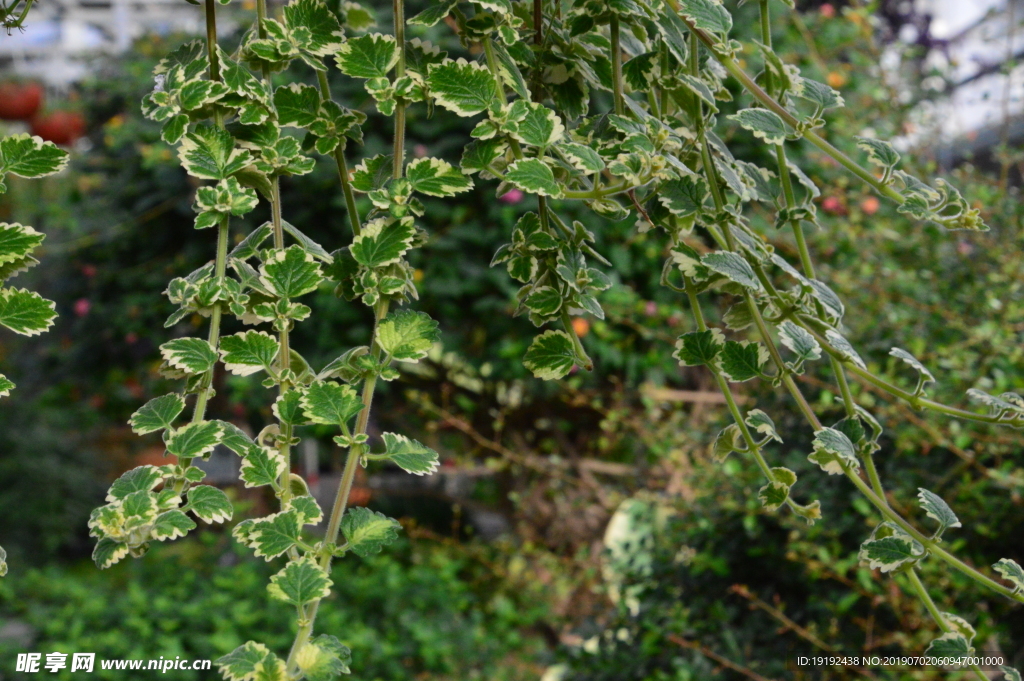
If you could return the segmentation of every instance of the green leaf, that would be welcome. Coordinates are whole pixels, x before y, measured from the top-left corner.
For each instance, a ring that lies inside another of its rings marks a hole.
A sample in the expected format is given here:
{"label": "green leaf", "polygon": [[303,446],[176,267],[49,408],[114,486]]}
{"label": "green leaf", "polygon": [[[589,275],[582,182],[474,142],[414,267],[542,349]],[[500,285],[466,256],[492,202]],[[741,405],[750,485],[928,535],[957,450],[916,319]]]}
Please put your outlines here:
{"label": "green leaf", "polygon": [[815,279],[806,280],[806,282],[811,288],[813,296],[825,307],[825,311],[834,318],[841,319],[845,313],[845,308],[840,298],[827,285],[820,281]]}
{"label": "green leaf", "polygon": [[301,405],[306,417],[314,423],[339,426],[344,425],[363,408],[363,404],[354,389],[350,386],[331,381],[315,381],[307,387],[301,398]]}
{"label": "green leaf", "polygon": [[460,171],[447,162],[437,158],[421,158],[413,161],[406,167],[406,176],[414,191],[431,196],[440,197],[447,197],[470,190],[473,185],[471,178]]}
{"label": "green leaf", "polygon": [[771,512],[775,511],[785,503],[789,495],[790,487],[780,482],[773,481],[760,488],[758,496],[763,508],[767,511]]}
{"label": "green leaf", "polygon": [[282,554],[297,543],[299,537],[300,525],[298,513],[293,510],[279,512],[256,521],[247,527],[247,536],[245,542],[250,547],[255,549],[255,555],[269,560]]}
{"label": "green leaf", "polygon": [[192,530],[196,528],[196,523],[192,520],[183,512],[176,509],[172,509],[158,515],[151,530],[151,536],[155,539],[163,541],[166,540],[172,540],[186,535]]}
{"label": "green leaf", "polygon": [[278,660],[263,644],[250,641],[214,661],[227,681],[266,681],[262,675],[265,671],[274,669]]}
{"label": "green leaf", "polygon": [[415,234],[413,219],[396,220],[384,217],[372,220],[366,223],[359,236],[355,237],[350,250],[356,261],[364,266],[374,268],[397,263],[410,247]]}
{"label": "green leaf", "polygon": [[879,525],[874,529],[869,539],[862,543],[859,553],[860,560],[868,565],[869,569],[880,569],[884,574],[897,569],[908,563],[914,563],[925,555],[923,546],[896,526],[887,522]]}
{"label": "green leaf", "polygon": [[745,447],[741,431],[734,422],[718,433],[714,442],[712,449],[712,454],[716,461],[720,463],[724,462],[729,455],[735,451],[743,451]]}
{"label": "green leaf", "polygon": [[401,527],[397,521],[378,512],[374,512],[364,507],[353,507],[347,511],[341,522],[341,529],[348,542],[348,549],[364,558],[380,552],[383,547],[397,538],[397,532]]}
{"label": "green leaf", "polygon": [[161,355],[168,364],[189,374],[202,374],[212,369],[216,362],[218,356],[211,344],[202,338],[186,337],[169,341],[160,346]]}
{"label": "green leaf", "polygon": [[729,13],[718,0],[679,0],[679,14],[691,20],[697,28],[717,34],[728,34],[732,26],[732,19]]}
{"label": "green leaf", "polygon": [[718,251],[706,254],[701,260],[703,264],[713,271],[717,272],[746,288],[758,291],[762,289],[761,284],[749,263],[739,254],[729,251]]}
{"label": "green leaf", "polygon": [[220,421],[200,421],[190,423],[175,431],[167,441],[167,453],[184,458],[205,457],[222,441],[223,427]]}
{"label": "green leaf", "polygon": [[260,269],[260,280],[270,290],[281,298],[292,299],[314,291],[323,279],[320,267],[315,261],[312,255],[299,245],[292,245],[286,249],[274,251]]}
{"label": "green leaf", "polygon": [[726,341],[721,353],[720,363],[723,374],[730,382],[743,382],[758,377],[764,377],[763,368],[769,358],[768,352],[764,345],[747,341],[731,341]]}
{"label": "green leaf", "polygon": [[189,174],[197,178],[216,180],[226,179],[242,170],[253,161],[251,154],[247,151],[236,147],[234,137],[224,129],[211,125],[202,125],[184,137],[178,152],[181,163]]}
{"label": "green leaf", "polygon": [[305,645],[298,653],[296,657],[296,662],[306,681],[330,681],[342,674],[350,674],[351,651],[334,636],[321,634]]}
{"label": "green leaf", "polygon": [[928,369],[918,360],[908,352],[897,347],[890,350],[890,356],[896,357],[912,367],[918,372],[922,385],[929,383],[935,383],[936,381],[934,377]]}
{"label": "green leaf", "polygon": [[379,155],[366,159],[354,168],[352,183],[353,189],[365,193],[381,189],[391,179],[393,171],[393,155]]}
{"label": "green leaf", "polygon": [[280,572],[272,576],[268,588],[271,597],[290,603],[300,608],[309,603],[327,596],[333,583],[324,570],[309,556],[289,562]]}
{"label": "green leaf", "polygon": [[822,83],[806,78],[801,78],[798,90],[795,94],[801,98],[814,103],[820,110],[824,110],[832,108],[837,108],[845,106],[845,102],[841,94],[832,88]]}
{"label": "green leaf", "polygon": [[386,432],[382,435],[385,445],[385,457],[395,463],[407,472],[422,476],[432,474],[438,469],[438,456],[437,452],[417,441],[398,434]]}
{"label": "green leaf", "polygon": [[533,290],[530,294],[523,302],[528,309],[535,314],[544,317],[550,317],[554,315],[561,309],[563,300],[560,292],[556,288],[549,286],[542,286]]}
{"label": "green leaf", "polygon": [[833,330],[829,328],[826,332],[826,339],[833,348],[838,351],[843,359],[852,363],[862,369],[867,369],[866,365],[851,344],[842,336]]}
{"label": "green leaf", "polygon": [[789,320],[785,320],[778,327],[781,343],[796,355],[799,360],[808,361],[820,359],[821,355],[821,350],[820,346],[811,334],[806,330]]}
{"label": "green leaf", "polygon": [[307,128],[319,118],[321,100],[319,92],[315,87],[294,83],[280,87],[274,93],[274,105],[278,115],[278,124],[282,126],[292,126],[302,128]]}
{"label": "green leaf", "polygon": [[118,562],[129,554],[129,548],[127,544],[105,537],[99,540],[93,550],[92,558],[99,569],[105,569]]}
{"label": "green leaf", "polygon": [[0,139],[0,195],[6,191],[6,185],[2,182],[7,173],[24,178],[35,178],[54,174],[64,169],[68,162],[68,153],[60,149],[54,143],[45,141],[40,137],[24,133]]}
{"label": "green leaf", "polygon": [[569,373],[576,361],[576,355],[573,341],[566,332],[558,330],[550,330],[536,337],[524,357],[524,365],[538,378],[545,380],[553,380],[562,378]]}
{"label": "green leaf", "polygon": [[695,95],[709,108],[712,113],[717,113],[718,109],[714,94],[705,81],[695,76],[680,73],[675,75],[686,88]]}
{"label": "green leaf", "polygon": [[718,358],[722,351],[726,342],[723,333],[716,329],[708,329],[703,331],[691,332],[679,336],[675,345],[676,349],[673,355],[682,364],[688,366],[696,366],[705,365],[717,367]]}
{"label": "green leaf", "polygon": [[200,485],[188,490],[188,501],[189,509],[199,518],[208,523],[221,523],[230,520],[233,515],[233,507],[225,492],[209,485]]}
{"label": "green leaf", "polygon": [[432,0],[430,6],[407,21],[408,24],[419,25],[430,27],[435,25],[447,17],[453,8],[458,4],[458,0]]}
{"label": "green leaf", "polygon": [[940,526],[936,536],[940,536],[947,528],[958,528],[962,526],[956,515],[945,501],[937,495],[923,488],[919,488],[919,492],[918,497],[922,508],[928,516],[935,520]]}
{"label": "green leaf", "polygon": [[27,256],[44,241],[45,235],[28,226],[24,226],[18,223],[10,223],[0,222],[0,265],[11,263],[21,260]]}
{"label": "green leaf", "polygon": [[661,185],[661,191],[658,196],[659,202],[674,215],[684,217],[699,214],[704,211],[704,205],[709,195],[708,185],[703,179],[691,176],[686,176],[679,179],[666,182]]}
{"label": "green leaf", "polygon": [[1014,588],[1014,593],[1024,591],[1024,569],[1014,560],[1005,558],[1000,560],[992,566],[995,571],[1000,574],[1002,578],[1012,583]]}
{"label": "green leaf", "polygon": [[460,165],[463,172],[468,174],[487,169],[490,165],[504,154],[507,148],[507,142],[498,136],[487,140],[474,140],[464,148]]}
{"label": "green leaf", "polygon": [[473,116],[486,110],[495,98],[496,83],[491,73],[480,64],[468,62],[461,58],[455,61],[449,59],[440,64],[431,65],[428,72],[427,83],[431,94],[439,105],[463,117]]}
{"label": "green leaf", "polygon": [[149,465],[143,465],[130,470],[124,473],[113,482],[106,497],[106,501],[111,502],[123,499],[134,493],[141,491],[150,492],[162,481],[162,473],[158,467]]}
{"label": "green leaf", "polygon": [[772,419],[763,411],[759,409],[753,409],[747,413],[744,422],[756,432],[781,443],[782,440],[777,433],[775,425]]}
{"label": "green leaf", "polygon": [[930,646],[925,650],[925,655],[933,657],[952,658],[960,658],[968,656],[973,653],[973,649],[970,645],[969,641],[960,632],[948,632],[931,641]]}
{"label": "green leaf", "polygon": [[319,523],[323,518],[323,512],[316,500],[311,496],[296,496],[288,501],[287,508],[295,510],[299,517],[300,524],[307,525],[314,525]]}
{"label": "green leaf", "polygon": [[55,304],[34,292],[24,289],[7,288],[0,290],[0,325],[5,327],[16,333],[27,336],[34,336],[42,333],[52,326],[57,315],[55,311]]}
{"label": "green leaf", "polygon": [[815,432],[813,443],[814,451],[808,456],[808,460],[819,465],[827,474],[834,475],[843,473],[843,463],[855,469],[859,467],[859,462],[856,456],[856,448],[847,436],[838,430],[827,427]]}
{"label": "green leaf", "polygon": [[345,40],[344,33],[336,17],[329,7],[321,0],[293,0],[284,7],[285,21],[297,45],[307,52],[323,58],[341,48]]}
{"label": "green leaf", "polygon": [[185,408],[185,400],[180,394],[172,393],[151,400],[133,414],[129,421],[133,431],[139,435],[143,435],[172,427],[174,421]]}
{"label": "green leaf", "polygon": [[[518,119],[512,132],[513,137],[524,144],[537,147],[545,148],[561,140],[564,134],[564,126],[558,115],[552,110],[541,104],[516,100],[509,115]],[[526,111],[517,111],[517,107]]]}
{"label": "green leaf", "polygon": [[769,110],[760,108],[749,108],[727,117],[737,122],[745,129],[753,133],[755,137],[762,139],[769,144],[783,144],[789,131],[781,118],[775,113]]}
{"label": "green leaf", "polygon": [[306,422],[301,406],[302,394],[301,390],[288,390],[279,395],[272,406],[272,411],[281,423],[293,425],[304,425]]}
{"label": "green leaf", "polygon": [[1022,681],[1021,673],[1017,670],[1008,666],[999,665],[999,669],[1004,673],[1004,681]]}
{"label": "green leaf", "polygon": [[247,488],[257,487],[267,485],[272,485],[278,481],[285,469],[286,464],[283,456],[278,450],[262,446],[254,446],[249,449],[241,463],[240,476]]}
{"label": "green leaf", "polygon": [[595,149],[584,144],[569,142],[558,144],[558,149],[562,152],[571,164],[579,170],[583,171],[590,174],[602,171],[606,166],[604,161]]}
{"label": "green leaf", "polygon": [[11,390],[12,390],[16,387],[14,383],[5,377],[4,375],[0,374],[0,397],[9,396]]}
{"label": "green leaf", "polygon": [[323,247],[286,220],[282,220],[282,226],[285,232],[292,236],[304,250],[314,257],[324,262],[329,264],[333,262],[333,257]]}
{"label": "green leaf", "polygon": [[425,357],[430,349],[440,338],[438,323],[425,313],[408,310],[403,310],[389,314],[378,327],[377,340],[384,352],[397,361],[416,362]]}
{"label": "green leaf", "polygon": [[562,191],[555,179],[551,168],[541,160],[536,158],[529,158],[516,161],[510,165],[504,179],[516,187],[528,193],[557,198],[561,196]]}
{"label": "green leaf", "polygon": [[901,156],[893,147],[890,143],[880,140],[862,137],[854,137],[857,141],[857,146],[867,152],[870,160],[874,164],[886,169],[892,169],[899,163]]}
{"label": "green leaf", "polygon": [[375,78],[384,78],[397,63],[399,58],[399,52],[396,40],[393,36],[374,33],[351,39],[345,42],[338,51],[335,57],[339,70],[349,76],[366,79]]}
{"label": "green leaf", "polygon": [[225,367],[229,372],[241,376],[247,376],[262,370],[271,371],[278,354],[280,346],[278,340],[264,332],[253,330],[232,335],[225,336],[220,339],[220,351]]}

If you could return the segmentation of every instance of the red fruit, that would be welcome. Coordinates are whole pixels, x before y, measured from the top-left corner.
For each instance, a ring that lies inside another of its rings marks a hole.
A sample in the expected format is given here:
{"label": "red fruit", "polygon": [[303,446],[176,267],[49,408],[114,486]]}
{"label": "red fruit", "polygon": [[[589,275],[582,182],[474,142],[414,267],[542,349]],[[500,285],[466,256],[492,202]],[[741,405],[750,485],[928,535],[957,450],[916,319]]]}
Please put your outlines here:
{"label": "red fruit", "polygon": [[85,121],[81,114],[65,111],[56,111],[33,119],[31,125],[32,134],[59,145],[70,145],[85,133]]}
{"label": "red fruit", "polygon": [[0,119],[7,120],[27,120],[32,118],[38,110],[42,102],[43,96],[43,87],[36,83],[17,83],[7,82],[0,85]]}

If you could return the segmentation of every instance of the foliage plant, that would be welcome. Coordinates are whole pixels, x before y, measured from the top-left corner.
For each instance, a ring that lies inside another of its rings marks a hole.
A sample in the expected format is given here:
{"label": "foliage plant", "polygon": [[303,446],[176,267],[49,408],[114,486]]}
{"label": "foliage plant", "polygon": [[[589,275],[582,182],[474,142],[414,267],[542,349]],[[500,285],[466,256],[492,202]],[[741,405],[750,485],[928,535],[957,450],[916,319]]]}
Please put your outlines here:
{"label": "foliage plant", "polygon": [[[23,336],[34,336],[42,333],[52,326],[56,317],[55,304],[29,289],[2,286],[10,279],[40,263],[32,254],[43,242],[45,235],[28,225],[0,222],[0,326]],[[67,152],[36,136],[21,134],[0,138],[0,195],[8,190],[5,180],[8,175],[26,178],[38,178],[58,173],[66,167],[68,160]],[[9,396],[16,384],[0,373],[0,398]],[[6,551],[0,546],[0,577],[7,573]]]}
{"label": "foliage plant", "polygon": [[[519,284],[519,311],[544,330],[531,344],[523,363],[537,378],[553,380],[593,365],[571,320],[581,312],[604,318],[598,295],[612,284],[585,222],[563,219],[560,201],[581,201],[598,216],[636,219],[637,230],[663,232],[668,254],[660,281],[687,301],[698,330],[678,337],[675,356],[683,365],[708,367],[735,421],[718,436],[714,449],[721,460],[735,453],[753,461],[766,480],[757,497],[769,512],[785,507],[811,524],[821,519],[820,502],[795,500],[796,472],[770,463],[772,442],[782,442],[771,416],[757,408],[741,413],[729,385],[758,378],[788,393],[814,433],[810,462],[851,482],[882,520],[860,549],[866,566],[904,575],[940,630],[928,654],[953,657],[971,654],[974,631],[964,616],[939,611],[917,572],[922,560],[938,561],[997,593],[1024,603],[1024,570],[1009,558],[993,565],[1001,581],[969,566],[942,545],[943,534],[961,523],[944,499],[921,488],[919,506],[938,529],[927,534],[891,506],[874,462],[883,427],[849,390],[849,375],[920,408],[957,418],[1016,427],[1024,426],[1024,397],[970,392],[987,415],[927,398],[933,375],[914,355],[895,347],[891,355],[917,374],[917,387],[907,391],[870,372],[843,333],[844,302],[816,275],[803,229],[815,223],[816,185],[786,156],[788,142],[807,142],[915,219],[954,229],[983,230],[980,213],[943,179],[928,184],[900,169],[900,154],[888,142],[866,138],[858,141],[873,172],[826,141],[826,112],[844,104],[841,94],[782,62],[772,49],[768,0],[760,0],[759,74],[751,77],[738,61],[746,46],[730,38],[733,15],[716,0],[577,0],[571,4],[441,0],[407,21],[402,0],[394,0],[392,34],[372,32],[372,12],[351,2],[332,12],[321,0],[292,0],[276,18],[258,1],[255,23],[232,54],[217,42],[216,3],[205,0],[207,39],[183,45],[156,67],[156,89],[143,100],[145,115],[163,124],[163,141],[176,145],[184,171],[205,184],[195,191],[195,228],[215,233],[212,262],[169,283],[166,296],[179,307],[166,326],[196,314],[209,319],[207,338],[178,337],[161,345],[165,375],[183,380],[182,389],[147,402],[130,420],[136,434],[161,433],[174,464],[138,467],[119,478],[89,521],[99,568],[145,552],[151,542],[179,538],[204,522],[226,522],[234,513],[226,493],[202,483],[203,471],[192,463],[222,444],[240,455],[245,486],[270,488],[280,504],[277,513],[237,524],[233,536],[268,561],[281,557],[285,565],[270,579],[269,595],[294,607],[297,634],[287,654],[251,640],[217,662],[227,679],[326,679],[349,671],[350,653],[334,635],[313,633],[319,604],[331,588],[330,568],[335,557],[374,554],[396,537],[397,521],[347,503],[357,465],[384,459],[420,476],[437,469],[437,452],[399,433],[384,433],[372,444],[367,429],[376,383],[398,377],[394,362],[418,362],[438,339],[437,324],[423,313],[397,308],[418,298],[408,254],[427,238],[415,223],[425,210],[419,196],[450,198],[473,187],[472,176],[498,181],[498,195],[515,190],[538,197],[538,211],[524,215],[494,258]],[[370,307],[376,323],[371,337],[316,372],[291,343],[291,331],[314,312],[299,300],[327,279],[345,299]],[[311,173],[319,154],[336,165],[351,233],[350,244],[330,252],[284,219],[280,179]],[[312,424],[337,428],[336,444],[349,451],[335,503],[325,515],[290,465],[300,428]],[[260,374],[275,396],[272,422],[255,437],[206,413],[218,364],[237,376]],[[406,161],[405,118],[408,106],[480,119],[457,167],[437,157]],[[366,117],[331,100],[326,57],[346,76],[363,81],[380,114],[394,119],[393,152],[361,160],[350,172],[346,154]],[[793,378],[824,358],[831,370],[846,413],[839,423],[824,425]],[[799,268],[783,259],[752,227],[745,209],[756,203],[776,213],[775,228],[791,230],[799,248]],[[739,158],[718,132],[744,130],[775,160],[772,169]],[[432,30],[442,22],[456,32],[468,54],[453,58],[406,30]],[[253,211],[263,199],[272,218],[230,247],[230,219]],[[700,295],[730,303],[722,329],[706,325]],[[308,66],[318,85],[271,82],[293,61]],[[742,87],[753,104],[738,108],[729,83]],[[258,329],[221,333],[232,318]],[[325,535],[315,539],[303,529],[326,520]],[[355,193],[365,194],[371,208],[361,215]],[[305,130],[301,140],[282,129]]]}

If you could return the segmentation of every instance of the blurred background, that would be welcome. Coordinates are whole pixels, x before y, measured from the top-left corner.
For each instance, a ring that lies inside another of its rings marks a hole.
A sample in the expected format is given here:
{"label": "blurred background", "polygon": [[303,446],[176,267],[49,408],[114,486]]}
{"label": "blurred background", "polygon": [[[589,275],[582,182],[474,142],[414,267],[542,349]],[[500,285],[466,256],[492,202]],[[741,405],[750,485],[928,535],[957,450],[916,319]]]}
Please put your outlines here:
{"label": "blurred background", "polygon": [[[373,463],[358,478],[353,500],[402,519],[403,539],[377,557],[339,561],[317,626],[353,648],[354,680],[609,680],[953,678],[937,670],[796,669],[793,656],[831,651],[879,654],[923,651],[936,632],[926,611],[895,583],[858,566],[856,548],[870,531],[873,513],[846,481],[812,473],[801,476],[801,496],[822,499],[824,520],[810,528],[787,513],[765,514],[756,498],[761,473],[737,456],[717,465],[708,448],[728,417],[708,373],[680,367],[671,356],[673,338],[692,329],[683,300],[657,284],[665,252],[660,237],[581,213],[610,262],[615,285],[602,298],[608,317],[573,321],[597,368],[553,384],[532,379],[520,361],[535,331],[526,319],[513,317],[515,288],[503,269],[486,266],[531,201],[483,184],[457,201],[431,200],[422,223],[432,238],[414,257],[422,302],[444,333],[428,360],[386,386],[375,405],[372,432],[398,428],[440,451],[443,469],[425,480]],[[192,229],[193,182],[138,108],[157,59],[201,31],[201,10],[176,0],[39,0],[22,31],[0,36],[0,134],[29,131],[72,149],[70,170],[46,180],[18,181],[0,199],[0,220],[30,224],[47,234],[39,266],[15,281],[56,300],[60,317],[51,332],[31,340],[0,333],[0,367],[19,387],[0,403],[0,542],[9,552],[10,574],[0,581],[0,679],[13,679],[16,652],[95,651],[101,658],[218,657],[252,637],[284,650],[293,638],[287,607],[264,593],[271,567],[232,543],[229,526],[210,528],[99,573],[91,563],[86,521],[113,478],[135,465],[163,462],[159,438],[133,436],[125,421],[145,400],[174,388],[157,374],[159,344],[203,325],[199,317],[167,330],[166,283],[209,260],[212,235]],[[950,178],[984,214],[989,233],[951,233],[907,220],[808,147],[791,151],[819,187],[820,230],[809,236],[820,274],[846,301],[849,336],[874,371],[903,386],[915,380],[887,352],[898,345],[920,357],[939,379],[931,394],[960,406],[971,386],[994,392],[1024,388],[1024,233],[1021,228],[1023,36],[1024,2],[938,0],[798,3],[796,13],[775,7],[776,51],[807,74],[842,91],[848,107],[830,115],[829,138],[850,152],[853,134],[897,139],[909,170]],[[894,506],[920,520],[914,498],[920,485],[947,498],[964,524],[946,538],[961,557],[980,567],[1006,556],[1024,564],[1024,463],[1020,432],[941,418],[854,385],[855,394],[886,426],[879,463]],[[1024,613],[932,562],[922,568],[942,610],[964,614],[977,629],[976,648],[1024,666]],[[283,185],[288,220],[331,250],[347,242],[343,204],[331,162]],[[363,308],[338,299],[325,286],[310,303],[317,313],[295,331],[295,345],[316,367],[368,337],[371,322]],[[785,440],[772,454],[798,473],[809,470],[810,435],[782,396],[756,381],[738,386],[739,398],[772,414]],[[218,374],[212,414],[258,431],[271,415],[259,380]],[[408,135],[411,152],[457,160],[472,124],[413,108]],[[342,462],[328,432],[308,428],[298,462],[323,500],[332,496]],[[369,113],[364,148],[349,148],[353,157],[384,152],[391,129],[357,85],[332,71],[334,97]],[[237,461],[218,451],[208,465],[209,477],[236,499],[236,522],[268,509],[270,500],[237,485]],[[843,417],[827,375],[809,372],[802,385],[825,421]],[[223,8],[222,35],[232,44],[252,18],[245,2]],[[751,220],[785,255],[796,256],[789,234],[772,229],[774,216],[754,207]],[[740,37],[754,38],[757,3],[729,4]],[[458,51],[445,26],[411,32]],[[739,137],[733,149],[769,168],[773,161]],[[718,321],[726,305],[709,294],[704,314]],[[258,209],[235,231],[242,233],[267,219]],[[296,69],[286,78],[307,81],[312,74]],[[426,3],[410,0],[409,16]]]}

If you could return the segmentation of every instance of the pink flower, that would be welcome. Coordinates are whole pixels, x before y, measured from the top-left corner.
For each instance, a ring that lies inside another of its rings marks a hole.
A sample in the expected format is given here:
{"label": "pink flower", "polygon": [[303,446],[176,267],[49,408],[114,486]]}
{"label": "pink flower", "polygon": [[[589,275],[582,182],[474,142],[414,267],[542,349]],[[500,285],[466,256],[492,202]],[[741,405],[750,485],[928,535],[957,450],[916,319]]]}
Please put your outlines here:
{"label": "pink flower", "polygon": [[648,316],[655,316],[657,313],[657,304],[653,301],[647,301],[645,308],[645,314]]}
{"label": "pink flower", "polygon": [[81,267],[82,274],[88,278],[94,277],[97,273],[97,269],[94,265],[86,264]]}
{"label": "pink flower", "polygon": [[836,13],[834,6],[827,3],[820,6],[819,11],[822,16],[826,18],[833,18]]}
{"label": "pink flower", "polygon": [[821,203],[821,206],[824,211],[834,214],[840,214],[844,212],[840,199],[834,196],[830,196],[823,199]]}
{"label": "pink flower", "polygon": [[73,306],[74,313],[79,317],[83,317],[88,314],[91,308],[91,302],[87,299],[83,298],[76,301]]}
{"label": "pink flower", "polygon": [[519,202],[523,199],[523,192],[518,189],[513,189],[500,197],[499,200],[508,204],[515,204]]}

